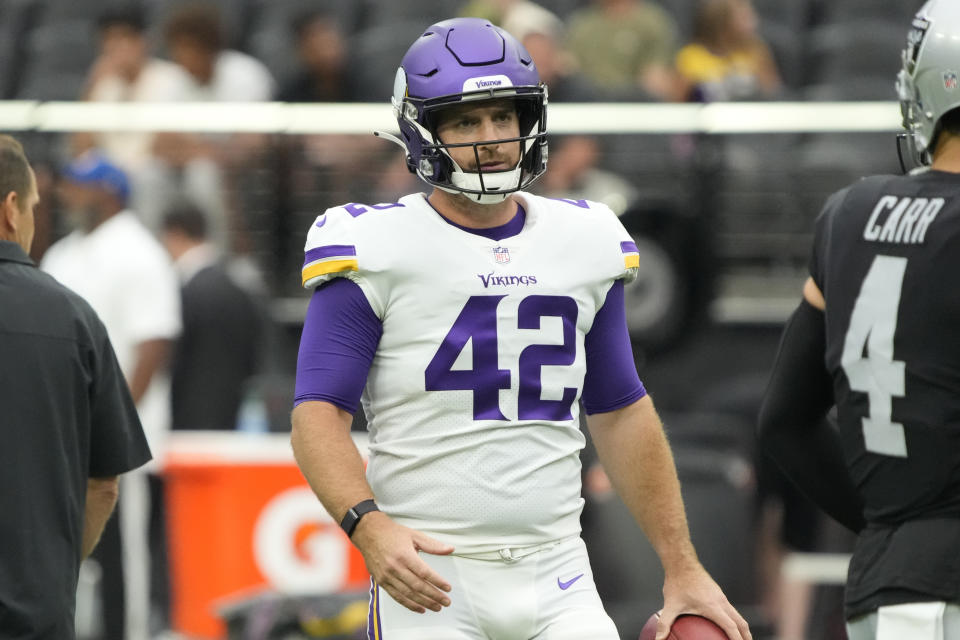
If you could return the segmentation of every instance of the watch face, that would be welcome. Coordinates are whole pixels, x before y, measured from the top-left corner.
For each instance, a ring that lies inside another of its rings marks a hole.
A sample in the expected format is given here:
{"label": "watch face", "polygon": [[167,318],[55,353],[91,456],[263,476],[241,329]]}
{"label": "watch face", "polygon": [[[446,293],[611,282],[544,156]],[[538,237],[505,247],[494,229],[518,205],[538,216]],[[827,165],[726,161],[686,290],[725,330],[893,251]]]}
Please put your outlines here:
{"label": "watch face", "polygon": [[354,508],[350,508],[345,515],[341,523],[341,527],[349,536],[352,532],[360,516]]}
{"label": "watch face", "polygon": [[367,513],[380,510],[373,500],[365,500],[350,508],[345,515],[341,523],[341,527],[350,537],[360,518]]}

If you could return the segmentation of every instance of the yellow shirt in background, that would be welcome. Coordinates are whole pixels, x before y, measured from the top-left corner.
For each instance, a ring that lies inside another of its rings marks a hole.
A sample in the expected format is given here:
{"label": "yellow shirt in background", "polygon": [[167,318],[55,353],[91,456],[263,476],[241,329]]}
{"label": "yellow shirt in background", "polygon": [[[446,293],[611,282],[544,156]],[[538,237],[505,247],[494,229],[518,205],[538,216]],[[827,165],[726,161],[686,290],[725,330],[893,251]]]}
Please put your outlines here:
{"label": "yellow shirt in background", "polygon": [[683,47],[676,56],[676,67],[679,73],[693,85],[698,86],[707,100],[730,100],[756,97],[760,94],[759,75],[765,59],[761,47],[753,47],[739,50],[723,56],[717,55],[700,43],[692,43]]}

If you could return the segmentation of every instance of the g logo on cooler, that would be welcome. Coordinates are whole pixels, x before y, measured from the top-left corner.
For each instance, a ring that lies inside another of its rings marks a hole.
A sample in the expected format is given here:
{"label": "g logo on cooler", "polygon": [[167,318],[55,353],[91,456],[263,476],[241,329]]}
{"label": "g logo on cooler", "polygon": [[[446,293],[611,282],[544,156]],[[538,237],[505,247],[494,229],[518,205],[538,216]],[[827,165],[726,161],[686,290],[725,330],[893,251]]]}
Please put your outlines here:
{"label": "g logo on cooler", "polygon": [[255,524],[253,535],[253,550],[255,562],[262,573],[276,589],[290,593],[321,593],[341,590],[347,582],[349,543],[337,524],[326,512],[308,487],[295,487],[278,494],[262,510]]}

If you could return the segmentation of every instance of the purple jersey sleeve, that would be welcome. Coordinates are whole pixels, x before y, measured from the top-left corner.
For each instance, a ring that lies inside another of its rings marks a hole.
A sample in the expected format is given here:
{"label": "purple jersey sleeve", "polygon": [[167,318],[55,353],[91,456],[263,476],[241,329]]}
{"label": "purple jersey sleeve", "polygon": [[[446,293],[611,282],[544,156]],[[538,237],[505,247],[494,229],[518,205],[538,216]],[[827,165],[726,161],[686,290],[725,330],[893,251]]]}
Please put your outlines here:
{"label": "purple jersey sleeve", "polygon": [[375,314],[359,286],[346,278],[337,278],[316,289],[310,301],[304,324],[298,356],[294,405],[313,400],[326,401],[352,414],[356,412],[382,332],[382,324]]}
{"label": "purple jersey sleeve", "polygon": [[626,321],[624,299],[624,284],[622,280],[616,280],[608,292],[605,301],[595,318],[593,325],[585,338],[586,371],[582,396],[584,409],[587,415],[612,411],[626,406],[645,396],[646,392],[636,370]]}

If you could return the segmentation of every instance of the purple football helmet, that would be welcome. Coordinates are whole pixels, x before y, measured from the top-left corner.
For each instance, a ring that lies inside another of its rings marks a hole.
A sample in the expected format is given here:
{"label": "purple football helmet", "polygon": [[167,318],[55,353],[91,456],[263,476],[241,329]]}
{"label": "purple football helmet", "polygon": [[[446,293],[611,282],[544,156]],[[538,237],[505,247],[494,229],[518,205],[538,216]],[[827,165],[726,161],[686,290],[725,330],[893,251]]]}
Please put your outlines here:
{"label": "purple football helmet", "polygon": [[[545,171],[547,156],[546,125],[547,89],[540,81],[538,73],[530,55],[512,35],[484,20],[476,18],[455,18],[432,25],[414,42],[405,55],[396,76],[392,101],[401,136],[397,141],[405,148],[408,168],[429,184],[452,193],[463,193],[476,202],[487,203],[503,202],[509,194],[527,187]],[[520,126],[520,136],[499,142],[518,142],[521,146],[521,158],[517,166],[505,171],[486,171],[466,172],[451,157],[446,149],[453,146],[470,146],[479,158],[477,148],[485,141],[445,146],[437,136],[437,112],[456,103],[505,98],[513,98]]]}

